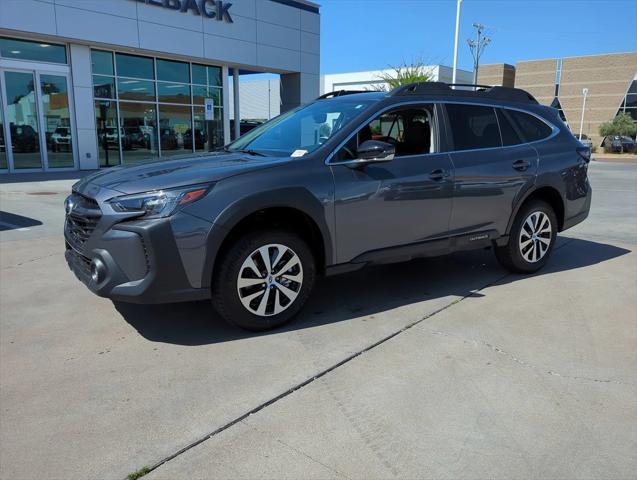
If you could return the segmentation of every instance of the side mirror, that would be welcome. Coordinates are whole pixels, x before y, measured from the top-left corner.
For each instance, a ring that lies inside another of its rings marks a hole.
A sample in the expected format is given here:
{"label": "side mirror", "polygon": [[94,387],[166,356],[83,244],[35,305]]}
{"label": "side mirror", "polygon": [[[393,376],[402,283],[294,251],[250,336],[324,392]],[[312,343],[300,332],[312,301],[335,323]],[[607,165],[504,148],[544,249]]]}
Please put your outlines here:
{"label": "side mirror", "polygon": [[360,145],[357,151],[357,159],[352,162],[355,165],[364,165],[369,163],[393,161],[395,154],[395,146],[386,142],[374,140],[367,140]]}

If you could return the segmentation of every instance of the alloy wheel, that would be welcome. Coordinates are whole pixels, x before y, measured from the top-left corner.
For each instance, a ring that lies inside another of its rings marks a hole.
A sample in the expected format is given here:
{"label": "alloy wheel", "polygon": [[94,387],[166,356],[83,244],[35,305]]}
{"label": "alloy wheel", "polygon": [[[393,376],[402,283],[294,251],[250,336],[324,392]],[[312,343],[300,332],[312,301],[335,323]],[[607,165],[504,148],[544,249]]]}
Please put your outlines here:
{"label": "alloy wheel", "polygon": [[244,307],[253,314],[265,317],[279,314],[290,307],[299,294],[303,283],[303,269],[299,256],[290,248],[281,244],[267,244],[253,251],[245,260],[240,268],[237,280],[237,289],[240,300]]}
{"label": "alloy wheel", "polygon": [[551,244],[552,238],[552,228],[551,221],[548,215],[541,211],[535,211],[528,215],[522,225],[519,237],[519,248],[522,256],[528,263],[535,263],[541,260],[547,253]]}

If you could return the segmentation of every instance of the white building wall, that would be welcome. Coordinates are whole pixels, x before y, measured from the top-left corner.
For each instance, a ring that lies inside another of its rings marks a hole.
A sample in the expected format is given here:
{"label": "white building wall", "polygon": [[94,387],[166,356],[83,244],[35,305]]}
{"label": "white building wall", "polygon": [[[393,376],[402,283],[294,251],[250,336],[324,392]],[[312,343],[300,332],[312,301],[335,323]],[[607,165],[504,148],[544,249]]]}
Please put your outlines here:
{"label": "white building wall", "polygon": [[[168,54],[205,59],[210,62],[221,63],[280,73],[296,72],[318,75],[320,52],[320,15],[270,0],[231,0],[230,14],[234,23],[229,23],[188,12],[184,13],[134,0],[0,0],[0,28],[14,31],[58,36],[70,40],[145,50],[155,55]],[[304,0],[299,3],[314,5]]]}
{"label": "white building wall", "polygon": [[88,46],[72,44],[70,48],[70,61],[72,76],[71,78],[77,135],[76,145],[79,156],[79,169],[84,170],[90,170],[99,168],[99,158],[97,148],[97,137],[93,96],[90,49]]}
{"label": "white building wall", "polygon": [[[270,119],[278,116],[281,112],[281,95],[280,93],[281,83],[279,78],[255,80],[246,80],[240,81],[239,95],[240,97],[240,113],[241,119]],[[233,88],[231,83],[229,96],[230,108],[228,109],[232,119],[234,110],[233,93]]]}

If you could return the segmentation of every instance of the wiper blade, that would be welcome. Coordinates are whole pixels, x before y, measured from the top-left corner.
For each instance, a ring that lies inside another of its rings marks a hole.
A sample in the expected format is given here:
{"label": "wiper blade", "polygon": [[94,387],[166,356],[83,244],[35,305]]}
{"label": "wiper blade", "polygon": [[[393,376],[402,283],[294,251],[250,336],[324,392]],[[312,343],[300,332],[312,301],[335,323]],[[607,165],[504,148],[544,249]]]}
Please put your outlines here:
{"label": "wiper blade", "polygon": [[238,149],[240,150],[235,150],[237,151],[251,155],[255,156],[259,156],[263,157],[268,156],[264,154],[255,150],[249,149]]}

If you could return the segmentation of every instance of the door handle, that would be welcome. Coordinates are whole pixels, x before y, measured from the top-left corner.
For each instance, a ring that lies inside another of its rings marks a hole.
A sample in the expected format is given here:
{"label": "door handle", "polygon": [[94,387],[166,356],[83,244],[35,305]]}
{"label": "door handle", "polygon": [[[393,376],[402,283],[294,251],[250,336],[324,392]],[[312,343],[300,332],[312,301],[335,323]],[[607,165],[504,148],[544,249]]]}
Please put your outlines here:
{"label": "door handle", "polygon": [[436,181],[440,181],[445,179],[449,177],[449,173],[447,170],[441,169],[436,169],[432,171],[431,171],[429,175],[429,179]]}
{"label": "door handle", "polygon": [[532,164],[528,161],[524,160],[518,160],[512,163],[514,169],[519,171],[523,171],[527,170],[530,166]]}

